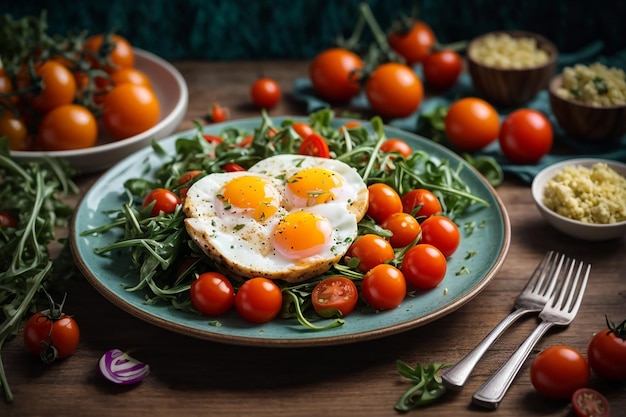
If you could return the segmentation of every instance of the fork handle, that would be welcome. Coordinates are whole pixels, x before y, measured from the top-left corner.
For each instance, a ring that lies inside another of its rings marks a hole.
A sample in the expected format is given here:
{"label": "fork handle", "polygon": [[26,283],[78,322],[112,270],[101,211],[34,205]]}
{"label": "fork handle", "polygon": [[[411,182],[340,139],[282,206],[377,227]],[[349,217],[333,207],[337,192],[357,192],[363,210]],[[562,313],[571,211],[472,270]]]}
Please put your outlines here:
{"label": "fork handle", "polygon": [[546,321],[542,321],[514,353],[473,395],[473,403],[480,406],[493,409],[497,408],[518,372],[534,347],[539,340],[554,323]]}
{"label": "fork handle", "polygon": [[453,390],[459,390],[463,387],[477,363],[489,348],[502,334],[508,328],[521,316],[532,311],[528,309],[517,309],[512,312],[499,323],[493,329],[475,348],[453,366],[447,369],[442,376],[443,382],[446,387]]}

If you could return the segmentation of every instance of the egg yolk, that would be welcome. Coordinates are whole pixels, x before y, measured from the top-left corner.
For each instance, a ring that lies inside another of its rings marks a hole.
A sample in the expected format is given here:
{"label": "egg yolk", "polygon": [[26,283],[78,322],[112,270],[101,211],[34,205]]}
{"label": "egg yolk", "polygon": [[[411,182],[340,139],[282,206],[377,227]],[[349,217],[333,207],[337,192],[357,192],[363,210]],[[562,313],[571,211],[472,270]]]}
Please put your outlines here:
{"label": "egg yolk", "polygon": [[231,207],[247,210],[251,209],[251,217],[258,221],[263,221],[275,214],[278,209],[278,205],[268,188],[272,186],[262,178],[255,176],[240,176],[231,180],[225,184],[218,198],[223,202],[227,210]]}
{"label": "egg yolk", "polygon": [[323,204],[335,199],[335,194],[331,191],[336,188],[341,187],[342,183],[341,177],[334,172],[323,168],[308,168],[300,171],[290,177],[287,181],[287,188],[295,195],[300,198],[306,199],[306,206],[312,206],[318,204]]}
{"label": "egg yolk", "polygon": [[326,218],[318,214],[305,211],[296,211],[286,215],[276,227],[273,233],[273,240],[274,246],[282,255],[291,259],[301,259],[309,257],[319,253],[328,246],[332,233],[332,226]]}

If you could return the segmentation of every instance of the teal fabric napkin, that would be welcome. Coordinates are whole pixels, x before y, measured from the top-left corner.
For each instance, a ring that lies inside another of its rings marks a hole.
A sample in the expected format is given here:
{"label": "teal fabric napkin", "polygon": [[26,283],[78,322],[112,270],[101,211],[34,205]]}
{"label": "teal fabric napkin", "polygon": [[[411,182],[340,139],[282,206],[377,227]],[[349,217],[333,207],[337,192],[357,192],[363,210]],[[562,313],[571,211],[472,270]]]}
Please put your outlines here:
{"label": "teal fabric napkin", "polygon": [[[577,158],[599,158],[626,162],[626,134],[618,140],[604,143],[588,143],[573,139],[567,136],[559,126],[551,110],[547,90],[542,90],[535,98],[521,106],[510,108],[496,107],[502,119],[510,112],[520,107],[536,109],[546,115],[552,123],[554,130],[554,148],[568,148],[572,153],[562,154],[550,153],[542,158],[538,163],[530,165],[523,165],[513,164],[502,155],[497,141],[474,155],[477,156],[485,155],[493,157],[501,166],[504,172],[530,184],[536,174],[544,168],[552,164],[566,159]],[[390,125],[413,133],[417,133],[417,122],[420,115],[431,111],[438,106],[449,105],[454,101],[465,96],[481,96],[474,89],[469,75],[465,73],[460,77],[455,86],[444,94],[425,99],[415,113],[406,118],[390,120]],[[575,53],[559,56],[559,71],[565,66],[581,63],[602,62],[606,65],[624,68],[624,59],[626,55],[626,51],[611,57],[600,56],[603,46],[601,42],[595,42]],[[309,113],[325,108],[331,108],[330,104],[317,97],[308,78],[299,78],[294,81],[294,95],[296,99],[305,102]],[[368,103],[363,93],[350,101],[350,106],[356,108],[368,108]],[[416,66],[416,72],[420,75],[420,69]]]}

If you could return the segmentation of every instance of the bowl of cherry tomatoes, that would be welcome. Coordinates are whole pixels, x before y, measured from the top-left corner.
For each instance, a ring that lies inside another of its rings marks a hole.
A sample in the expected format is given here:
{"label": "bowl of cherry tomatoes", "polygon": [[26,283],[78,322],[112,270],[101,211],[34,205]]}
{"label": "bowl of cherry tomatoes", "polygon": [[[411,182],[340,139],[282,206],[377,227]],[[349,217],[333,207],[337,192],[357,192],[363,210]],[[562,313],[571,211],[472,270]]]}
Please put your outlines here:
{"label": "bowl of cherry tomatoes", "polygon": [[[116,49],[109,61],[116,65],[115,69],[91,64],[92,54],[81,58],[82,64],[64,62],[62,57],[52,57],[33,66],[30,75],[22,77],[31,81],[20,82],[20,72],[13,80],[12,90],[27,93],[14,96],[12,106],[3,106],[0,126],[16,126],[21,128],[7,132],[0,131],[0,136],[8,136],[12,157],[18,160],[35,161],[47,156],[64,160],[79,173],[87,173],[105,170],[126,156],[148,145],[154,140],[165,138],[177,130],[185,115],[188,103],[188,90],[185,80],[175,67],[161,58],[147,51],[132,47],[125,39],[116,36],[114,43]],[[101,42],[91,46],[98,52],[102,41],[102,35],[88,38],[84,47],[88,49],[91,41]],[[33,88],[33,79],[43,79],[43,88]],[[81,72],[82,65],[86,65],[91,75]],[[124,47],[117,56],[118,49]]]}

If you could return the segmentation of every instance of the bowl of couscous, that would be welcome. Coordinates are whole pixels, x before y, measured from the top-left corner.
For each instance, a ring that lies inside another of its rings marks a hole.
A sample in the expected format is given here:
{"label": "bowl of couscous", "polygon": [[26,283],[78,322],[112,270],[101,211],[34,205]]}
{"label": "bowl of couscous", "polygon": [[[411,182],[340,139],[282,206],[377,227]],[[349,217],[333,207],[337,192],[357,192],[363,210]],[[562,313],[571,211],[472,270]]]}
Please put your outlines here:
{"label": "bowl of couscous", "polygon": [[534,98],[538,92],[547,88],[550,80],[556,72],[558,53],[556,46],[549,40],[543,36],[532,32],[522,31],[497,31],[484,34],[472,40],[467,49],[467,59],[468,71],[472,80],[474,88],[489,101],[497,105],[514,106],[523,104]]}
{"label": "bowl of couscous", "polygon": [[626,164],[615,161],[593,158],[578,158],[563,161],[549,166],[538,173],[533,180],[531,188],[532,196],[541,215],[548,223],[560,231],[573,237],[590,241],[601,241],[626,237]]}
{"label": "bowl of couscous", "polygon": [[573,138],[588,141],[601,141],[618,139],[626,134],[626,76],[624,70],[613,67],[608,67],[600,63],[594,63],[589,65],[578,64],[570,67],[565,67],[562,73],[554,77],[551,81],[549,89],[551,109],[558,123],[567,135]]}

